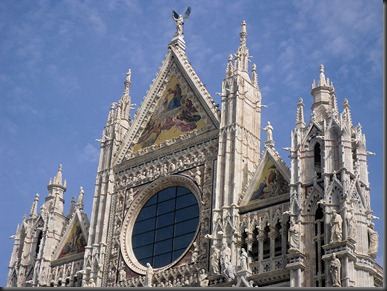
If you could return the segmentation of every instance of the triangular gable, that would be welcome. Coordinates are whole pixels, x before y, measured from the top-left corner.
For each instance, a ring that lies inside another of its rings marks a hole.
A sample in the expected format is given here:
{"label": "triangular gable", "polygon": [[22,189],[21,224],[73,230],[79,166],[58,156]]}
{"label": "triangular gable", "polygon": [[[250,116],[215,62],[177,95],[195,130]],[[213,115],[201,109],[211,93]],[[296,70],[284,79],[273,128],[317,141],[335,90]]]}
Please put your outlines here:
{"label": "triangular gable", "polygon": [[211,126],[203,118],[204,113],[197,101],[195,96],[185,80],[180,76],[175,66],[171,66],[173,71],[165,88],[161,94],[161,97],[158,101],[155,111],[151,114],[149,119],[134,147],[133,152],[153,145],[157,145],[166,141],[180,136],[185,135],[194,130],[199,131]]}
{"label": "triangular gable", "polygon": [[54,256],[55,259],[62,259],[66,257],[73,256],[79,254],[84,253],[87,242],[87,235],[86,226],[83,225],[81,217],[81,213],[77,209],[69,224],[59,245]]}
{"label": "triangular gable", "polygon": [[303,139],[302,142],[302,144],[308,143],[314,138],[318,135],[321,135],[323,132],[323,130],[321,126],[317,123],[313,121],[312,120],[309,124]]}
{"label": "triangular gable", "polygon": [[215,103],[197,76],[186,58],[185,53],[176,48],[170,46],[169,52],[163,63],[161,68],[136,114],[122,145],[114,162],[116,164],[120,163],[131,155],[139,151],[160,145],[168,141],[168,145],[186,135],[197,135],[215,129],[219,129],[220,112]]}
{"label": "triangular gable", "polygon": [[242,205],[246,204],[250,201],[255,201],[269,198],[277,196],[283,194],[289,193],[289,183],[290,179],[289,170],[280,158],[277,152],[270,148],[267,148],[262,157],[258,165],[257,170],[251,181],[250,185],[242,202]]}

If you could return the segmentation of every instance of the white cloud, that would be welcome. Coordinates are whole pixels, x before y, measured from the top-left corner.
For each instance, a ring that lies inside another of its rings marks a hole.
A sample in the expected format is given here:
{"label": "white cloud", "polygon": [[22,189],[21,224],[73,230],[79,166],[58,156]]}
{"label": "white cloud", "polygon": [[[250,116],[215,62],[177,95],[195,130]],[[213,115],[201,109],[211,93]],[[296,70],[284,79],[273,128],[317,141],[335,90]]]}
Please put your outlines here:
{"label": "white cloud", "polygon": [[84,148],[83,149],[81,153],[80,151],[79,157],[81,161],[93,163],[97,161],[98,161],[100,152],[96,147],[89,143],[88,142]]}

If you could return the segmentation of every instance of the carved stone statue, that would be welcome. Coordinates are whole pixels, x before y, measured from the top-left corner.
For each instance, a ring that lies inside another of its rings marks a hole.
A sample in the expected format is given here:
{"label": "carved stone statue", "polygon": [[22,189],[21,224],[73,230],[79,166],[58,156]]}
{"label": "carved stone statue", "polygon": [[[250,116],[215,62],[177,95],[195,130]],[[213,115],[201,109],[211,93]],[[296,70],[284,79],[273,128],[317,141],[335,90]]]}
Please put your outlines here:
{"label": "carved stone statue", "polygon": [[147,267],[145,278],[145,287],[152,287],[152,281],[154,272],[152,266],[151,267],[150,263],[146,263]]}
{"label": "carved stone statue", "polygon": [[209,281],[207,277],[207,275],[205,271],[205,269],[201,269],[199,275],[199,283],[200,287],[207,287],[209,283]]}
{"label": "carved stone statue", "polygon": [[177,12],[173,10],[172,17],[173,19],[176,23],[176,31],[175,36],[183,36],[184,32],[183,29],[184,21],[186,21],[190,15],[191,9],[192,8],[188,7],[184,15],[184,18],[183,16],[178,14]]}
{"label": "carved stone statue", "polygon": [[83,207],[84,191],[82,186],[80,186],[80,193],[78,197],[77,204],[78,205],[81,207]]}
{"label": "carved stone statue", "polygon": [[241,248],[240,261],[240,266],[241,270],[248,270],[248,255],[245,249],[243,248]]}
{"label": "carved stone statue", "polygon": [[196,242],[194,242],[193,245],[194,249],[191,251],[192,255],[191,258],[191,262],[193,263],[197,262],[199,255],[199,250],[198,246]]}
{"label": "carved stone statue", "polygon": [[331,229],[331,242],[335,242],[343,240],[342,239],[342,226],[343,220],[340,214],[338,214],[333,208],[331,216],[331,223],[330,221]]}
{"label": "carved stone statue", "polygon": [[268,121],[267,126],[262,129],[265,130],[267,133],[267,141],[272,141],[273,139],[273,127],[271,126],[270,121]]}
{"label": "carved stone statue", "polygon": [[235,278],[235,269],[231,262],[231,250],[227,245],[227,243],[223,243],[222,246],[221,254],[220,259],[221,271],[224,277],[229,281]]}
{"label": "carved stone statue", "polygon": [[335,253],[332,254],[329,270],[331,275],[332,283],[332,287],[341,287],[341,264],[340,259],[337,258]]}
{"label": "carved stone statue", "polygon": [[290,249],[299,250],[300,244],[300,231],[299,224],[293,221],[290,222],[289,235],[288,240]]}
{"label": "carved stone statue", "polygon": [[89,281],[89,283],[87,287],[95,287],[95,283],[93,278],[92,277]]}
{"label": "carved stone statue", "polygon": [[122,267],[119,272],[119,282],[125,282],[126,280],[126,273],[123,267]]}
{"label": "carved stone statue", "polygon": [[218,249],[214,246],[211,246],[211,250],[212,250],[211,254],[210,265],[210,270],[212,274],[220,274],[219,267],[220,253]]}
{"label": "carved stone statue", "polygon": [[378,248],[378,235],[377,231],[374,230],[374,223],[371,223],[368,228],[369,242],[370,240],[368,254],[373,258],[375,258],[377,254]]}
{"label": "carved stone statue", "polygon": [[356,232],[357,222],[352,208],[347,212],[346,216],[347,224],[347,237],[356,240]]}
{"label": "carved stone statue", "polygon": [[221,271],[223,272],[226,268],[227,263],[231,262],[231,250],[227,245],[227,243],[223,243],[222,246],[221,254],[220,259]]}

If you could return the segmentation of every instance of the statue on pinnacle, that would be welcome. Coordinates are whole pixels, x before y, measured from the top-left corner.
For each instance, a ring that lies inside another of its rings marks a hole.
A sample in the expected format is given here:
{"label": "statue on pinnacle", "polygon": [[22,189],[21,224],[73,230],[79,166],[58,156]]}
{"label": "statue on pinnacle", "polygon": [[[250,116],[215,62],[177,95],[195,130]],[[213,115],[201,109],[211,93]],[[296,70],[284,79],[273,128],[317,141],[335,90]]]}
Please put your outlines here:
{"label": "statue on pinnacle", "polygon": [[174,10],[173,9],[172,17],[173,19],[176,23],[176,31],[175,36],[183,36],[184,32],[183,31],[184,20],[185,22],[187,20],[189,16],[191,11],[191,7],[188,7],[183,17],[180,13],[180,15]]}

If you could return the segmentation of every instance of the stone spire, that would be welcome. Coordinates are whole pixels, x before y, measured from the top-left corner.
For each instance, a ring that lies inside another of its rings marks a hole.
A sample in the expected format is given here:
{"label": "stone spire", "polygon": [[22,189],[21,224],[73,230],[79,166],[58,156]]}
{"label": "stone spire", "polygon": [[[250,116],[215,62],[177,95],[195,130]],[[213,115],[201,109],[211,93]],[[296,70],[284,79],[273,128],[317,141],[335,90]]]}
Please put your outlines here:
{"label": "stone spire", "polygon": [[244,20],[241,24],[240,40],[240,44],[238,49],[236,55],[235,69],[238,71],[247,72],[248,70],[248,64],[249,54],[248,49],[246,45],[247,36],[246,23]]}
{"label": "stone spire", "polygon": [[334,90],[333,84],[329,80],[329,78],[326,78],[324,71],[324,65],[320,64],[320,72],[319,79],[317,85],[315,80],[313,80],[312,87],[311,95],[312,95],[314,99],[314,103],[312,105],[312,109],[315,113],[315,118],[316,122],[321,122],[328,117],[328,114],[331,110],[331,95]]}
{"label": "stone spire", "polygon": [[324,66],[322,63],[320,66],[320,73],[319,77],[318,86],[325,86],[327,85],[325,76],[324,71]]}
{"label": "stone spire", "polygon": [[335,92],[332,92],[331,95],[331,111],[334,117],[337,118],[339,113],[338,107],[337,100]]}
{"label": "stone spire", "polygon": [[[222,97],[221,116],[217,165],[216,182],[216,191],[214,205],[213,227],[212,234],[218,233],[218,224],[217,217],[236,225],[240,222],[238,220],[239,211],[237,205],[240,204],[246,190],[244,185],[247,185],[249,178],[248,173],[254,173],[259,160],[260,153],[261,109],[261,93],[257,85],[256,67],[254,65],[252,74],[253,82],[248,72],[248,60],[249,56],[246,44],[246,23],[244,20],[241,25],[240,40],[240,44],[235,55],[235,61],[232,65],[232,56],[228,57],[228,62],[226,68],[226,76],[222,83]],[[215,246],[219,246],[223,243],[227,243],[233,252],[232,262],[236,263],[237,257],[231,229],[224,228],[222,237],[218,236],[211,242]],[[247,134],[239,134],[242,132]]]}
{"label": "stone spire", "polygon": [[51,212],[51,210],[56,210],[59,214],[63,215],[63,206],[64,202],[63,195],[66,190],[66,181],[65,179],[63,183],[62,181],[62,164],[60,164],[57,173],[54,178],[50,181],[47,187],[48,191],[49,191],[48,195],[49,196],[45,198],[45,208],[50,210],[48,211]]}
{"label": "stone spire", "polygon": [[349,104],[347,97],[346,99],[345,97],[343,106],[344,108],[342,114],[341,114],[343,122],[347,124],[347,125],[349,129],[352,125],[352,121],[351,114],[349,107],[350,107]]}
{"label": "stone spire", "polygon": [[125,80],[124,85],[124,95],[129,95],[129,91],[131,82],[131,69],[128,69],[128,73],[127,71]]}
{"label": "stone spire", "polygon": [[227,66],[226,71],[226,77],[228,77],[232,76],[234,69],[232,62],[233,58],[231,53],[228,58]]}
{"label": "stone spire", "polygon": [[71,218],[71,217],[75,211],[75,197],[73,196],[71,201],[70,204],[69,212],[67,217],[70,218]]}
{"label": "stone spire", "polygon": [[34,199],[34,200],[32,204],[29,217],[32,218],[36,218],[37,216],[38,202],[39,198],[39,194],[37,192]]}
{"label": "stone spire", "polygon": [[62,164],[60,164],[58,170],[57,174],[56,175],[53,179],[53,183],[54,185],[58,185],[63,186],[62,181]]}
{"label": "stone spire", "polygon": [[258,78],[257,69],[256,64],[253,64],[252,67],[252,75],[251,80],[254,86],[259,89]]}
{"label": "stone spire", "polygon": [[124,95],[123,95],[118,103],[117,110],[120,112],[116,114],[119,115],[120,121],[121,122],[123,127],[127,129],[129,126],[130,115],[130,111],[132,108],[133,104],[131,104],[131,98],[129,93],[131,82],[131,71],[129,68],[124,82]]}
{"label": "stone spire", "polygon": [[299,97],[299,100],[297,105],[296,120],[296,128],[303,128],[305,127],[304,114],[304,109],[303,98],[301,97]]}

